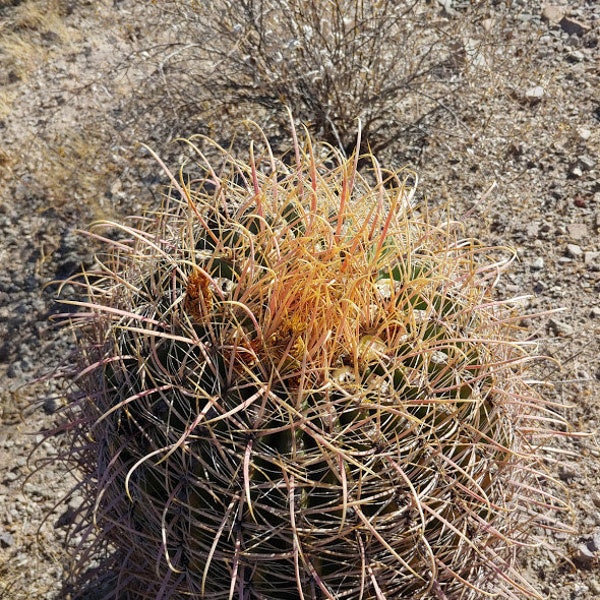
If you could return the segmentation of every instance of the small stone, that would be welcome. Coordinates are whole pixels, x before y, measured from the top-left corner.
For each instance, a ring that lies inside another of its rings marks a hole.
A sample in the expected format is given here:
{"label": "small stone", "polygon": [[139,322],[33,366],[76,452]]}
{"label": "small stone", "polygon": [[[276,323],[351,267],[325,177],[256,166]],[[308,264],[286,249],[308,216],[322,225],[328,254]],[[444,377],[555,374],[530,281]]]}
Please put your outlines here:
{"label": "small stone", "polygon": [[114,181],[110,187],[110,192],[111,196],[122,196],[123,194],[122,187],[123,189],[122,180],[118,179]]}
{"label": "small stone", "polygon": [[[564,322],[554,319],[549,319],[549,326],[551,330],[556,336],[561,337],[568,337],[572,336],[574,332],[574,328],[570,325]],[[558,475],[564,480],[562,475]],[[566,469],[564,472],[567,473]]]}
{"label": "small stone", "polygon": [[443,10],[445,16],[451,17],[455,17],[459,14],[452,6],[452,0],[437,0],[438,4],[442,6]]}
{"label": "small stone", "polygon": [[0,548],[6,548],[11,547],[14,543],[14,537],[9,532],[0,530]]}
{"label": "small stone", "polygon": [[584,239],[587,235],[587,226],[582,223],[575,223],[567,225],[567,231],[571,239],[576,240],[580,240]]}
{"label": "small stone", "polygon": [[576,557],[577,561],[584,563],[590,562],[594,559],[596,554],[590,549],[586,543],[580,543],[577,547],[578,553]]}
{"label": "small stone", "polygon": [[581,36],[590,31],[590,27],[583,23],[570,17],[565,16],[560,20],[559,24],[562,30],[569,35]]}
{"label": "small stone", "polygon": [[529,103],[533,105],[539,103],[544,97],[546,93],[544,88],[541,86],[535,86],[525,91],[525,98]]}
{"label": "small stone", "polygon": [[59,410],[63,405],[63,399],[58,397],[47,397],[43,403],[43,407],[44,411],[48,414],[52,414]]}
{"label": "small stone", "polygon": [[482,20],[481,25],[486,32],[489,32],[493,30],[496,24],[496,20],[489,18]]}
{"label": "small stone", "polygon": [[561,6],[552,5],[548,5],[543,7],[542,13],[541,17],[543,21],[551,25],[558,25],[565,16],[566,15],[566,11],[565,7]]}
{"label": "small stone", "polygon": [[575,165],[570,169],[569,174],[569,175],[574,178],[579,178],[583,175],[583,171],[581,167],[577,165]]}
{"label": "small stone", "polygon": [[567,540],[567,533],[563,531],[556,531],[552,533],[554,540],[560,541],[562,542]]}
{"label": "small stone", "polygon": [[56,32],[52,31],[46,31],[41,34],[41,38],[46,42],[52,44],[54,44],[60,42],[61,38]]}
{"label": "small stone", "polygon": [[[590,317],[593,318],[600,318],[600,307],[593,307],[590,312]],[[598,503],[597,505],[600,509],[600,494],[597,494],[598,498]]]}
{"label": "small stone", "polygon": [[528,238],[533,239],[538,237],[540,228],[539,223],[535,222],[531,222],[526,225],[526,229],[525,230],[528,237]]}
{"label": "small stone", "polygon": [[595,252],[590,251],[584,253],[584,264],[591,270],[595,270],[600,264],[600,252],[594,251]]}
{"label": "small stone", "polygon": [[22,376],[22,370],[19,364],[15,362],[10,365],[6,372],[6,376],[11,379],[17,379]]}
{"label": "small stone", "polygon": [[589,592],[590,590],[586,584],[582,584],[576,583],[570,596],[571,600],[589,600],[590,597]]}
{"label": "small stone", "polygon": [[590,130],[586,128],[578,128],[577,131],[578,136],[579,136],[582,141],[586,141],[590,138],[592,134],[591,130]]}
{"label": "small stone", "polygon": [[568,53],[566,57],[568,62],[572,63],[576,63],[581,62],[585,59],[585,56],[581,51],[578,50]]}
{"label": "small stone", "polygon": [[589,590],[597,596],[595,597],[600,597],[600,584],[596,579],[592,578],[587,582],[588,584]]}
{"label": "small stone", "polygon": [[567,257],[575,259],[579,258],[583,255],[583,251],[581,247],[579,245],[575,244],[567,244],[565,253]]}
{"label": "small stone", "polygon": [[544,267],[544,261],[543,257],[538,257],[532,262],[531,267],[531,269],[534,270],[538,271],[543,269]]}
{"label": "small stone", "polygon": [[13,482],[19,478],[19,475],[13,471],[10,471],[6,472],[3,479],[3,483],[5,484],[9,484]]}
{"label": "small stone", "polygon": [[595,532],[580,539],[577,545],[577,554],[575,557],[577,563],[587,564],[600,556],[600,531],[595,531]]}
{"label": "small stone", "polygon": [[83,505],[84,501],[84,497],[80,495],[76,494],[75,494],[69,499],[68,504],[68,508],[74,511],[77,511]]}
{"label": "small stone", "polygon": [[595,166],[595,160],[589,156],[585,155],[580,155],[577,159],[578,164],[583,171],[591,171]]}
{"label": "small stone", "polygon": [[577,479],[578,474],[576,469],[565,465],[561,465],[558,472],[559,478],[563,481],[567,483],[573,480]]}

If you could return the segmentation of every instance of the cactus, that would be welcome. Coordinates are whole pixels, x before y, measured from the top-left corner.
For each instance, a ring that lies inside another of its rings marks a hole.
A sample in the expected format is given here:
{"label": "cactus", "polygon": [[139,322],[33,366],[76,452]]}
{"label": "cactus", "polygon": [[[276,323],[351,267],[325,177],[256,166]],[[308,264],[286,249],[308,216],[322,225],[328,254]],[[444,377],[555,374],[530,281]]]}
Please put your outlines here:
{"label": "cactus", "polygon": [[[536,531],[565,506],[548,482],[537,448],[540,437],[557,418],[544,414],[544,403],[524,381],[523,367],[531,357],[526,345],[519,342],[515,302],[492,300],[492,287],[502,264],[497,250],[463,238],[453,223],[434,224],[424,203],[414,202],[416,176],[408,170],[385,171],[373,156],[346,158],[332,148],[296,138],[290,160],[277,159],[262,136],[245,162],[214,144],[210,164],[193,138],[187,142],[197,157],[193,178],[170,176],[172,185],[160,209],[126,225],[97,223],[94,236],[108,242],[109,251],[85,277],[86,299],[70,320],[78,339],[77,397],[69,408],[70,451],[83,476],[81,487],[88,499],[82,518],[95,524],[95,548],[116,547],[119,564],[113,591],[115,598],[195,598],[211,600],[339,600],[511,598],[540,597],[514,567],[516,550],[537,543]],[[121,233],[111,242],[97,231],[113,227]]]}

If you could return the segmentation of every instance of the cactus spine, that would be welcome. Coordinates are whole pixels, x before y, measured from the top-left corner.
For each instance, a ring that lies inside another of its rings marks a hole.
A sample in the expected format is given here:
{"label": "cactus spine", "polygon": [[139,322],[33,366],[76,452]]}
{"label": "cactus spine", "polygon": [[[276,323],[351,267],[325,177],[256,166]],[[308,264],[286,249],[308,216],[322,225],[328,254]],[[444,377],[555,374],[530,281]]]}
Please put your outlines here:
{"label": "cactus spine", "polygon": [[546,421],[541,402],[520,375],[530,353],[515,339],[514,303],[491,300],[491,289],[500,265],[495,250],[462,238],[453,224],[433,224],[424,206],[413,206],[415,176],[408,171],[386,172],[372,156],[360,157],[370,166],[358,170],[358,156],[347,159],[329,147],[298,141],[295,135],[292,165],[275,158],[266,142],[245,163],[215,145],[221,170],[212,167],[191,139],[198,158],[195,180],[175,179],[160,210],[119,228],[121,234],[95,272],[87,274],[85,311],[72,318],[80,339],[79,399],[70,408],[73,452],[82,470],[99,544],[110,543],[120,551],[121,569],[115,585],[117,598],[199,598],[209,600],[339,600],[513,598],[539,596],[513,568],[515,550],[534,541],[531,534],[549,511],[563,508],[542,472],[534,435]]}

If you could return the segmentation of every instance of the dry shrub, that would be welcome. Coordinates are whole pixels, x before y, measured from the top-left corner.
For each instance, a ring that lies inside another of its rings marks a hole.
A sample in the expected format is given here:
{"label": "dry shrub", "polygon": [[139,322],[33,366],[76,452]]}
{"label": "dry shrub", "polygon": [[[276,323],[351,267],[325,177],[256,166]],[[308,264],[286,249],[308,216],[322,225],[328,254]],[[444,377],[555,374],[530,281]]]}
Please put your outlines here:
{"label": "dry shrub", "polygon": [[240,110],[246,115],[287,105],[298,118],[309,125],[318,137],[350,153],[355,140],[356,120],[361,119],[363,131],[363,150],[368,147],[376,153],[391,145],[404,146],[424,140],[433,128],[446,128],[447,137],[458,135],[469,137],[469,128],[461,119],[460,98],[464,87],[478,84],[483,70],[489,80],[480,91],[484,95],[493,73],[503,72],[501,55],[507,48],[496,34],[500,26],[488,30],[481,24],[490,13],[486,3],[477,3],[464,13],[450,18],[437,3],[418,0],[383,0],[379,1],[337,0],[325,2],[314,0],[220,0],[210,2],[192,1],[167,3],[178,22],[175,43],[159,53],[159,67],[168,95],[185,112],[200,114],[220,132],[226,127],[223,116]]}

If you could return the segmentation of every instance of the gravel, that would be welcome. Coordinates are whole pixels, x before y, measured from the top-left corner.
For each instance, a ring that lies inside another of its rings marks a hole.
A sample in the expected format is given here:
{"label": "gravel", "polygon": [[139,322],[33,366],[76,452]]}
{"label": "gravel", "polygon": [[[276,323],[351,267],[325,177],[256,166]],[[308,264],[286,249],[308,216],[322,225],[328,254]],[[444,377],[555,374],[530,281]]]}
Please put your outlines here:
{"label": "gravel", "polygon": [[[154,203],[161,171],[134,146],[139,140],[165,143],[173,134],[153,109],[141,110],[146,100],[136,95],[140,82],[149,78],[148,64],[130,57],[167,37],[171,25],[156,29],[140,0],[66,2],[60,28],[27,34],[44,49],[44,60],[26,76],[0,66],[0,83],[14,101],[6,111],[0,94],[0,498],[0,599],[8,600],[69,598],[64,582],[69,563],[69,526],[83,498],[71,492],[76,479],[55,456],[66,450],[60,435],[49,441],[40,433],[53,427],[66,395],[61,382],[44,376],[69,356],[71,340],[51,319],[68,308],[56,305],[57,279],[68,278],[93,261],[94,243],[73,231],[98,218],[119,217]],[[593,433],[600,425],[598,342],[600,338],[600,98],[600,4],[592,0],[559,1],[543,8],[540,1],[494,2],[492,11],[514,48],[537,32],[527,68],[491,85],[489,73],[480,87],[467,84],[457,109],[468,126],[454,131],[431,131],[424,146],[416,150],[393,148],[381,160],[415,164],[421,175],[421,189],[434,205],[449,204],[449,214],[465,221],[466,231],[491,244],[515,246],[518,259],[497,287],[500,295],[528,295],[527,309],[540,317],[526,321],[530,337],[550,359],[535,372],[549,401],[562,405],[574,431],[587,432],[554,440],[556,460],[547,466],[569,489],[574,509],[573,534],[555,533],[556,555],[538,549],[525,556],[522,569],[550,600],[600,597],[597,569],[600,558],[600,453]],[[446,2],[440,18],[459,19],[462,3]],[[20,3],[0,4],[0,18],[12,22]],[[66,298],[77,292],[74,282],[63,291]],[[192,120],[177,133],[191,135]]]}

